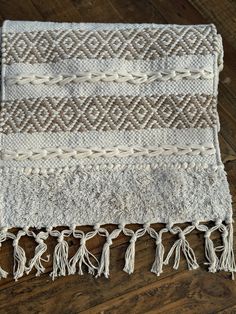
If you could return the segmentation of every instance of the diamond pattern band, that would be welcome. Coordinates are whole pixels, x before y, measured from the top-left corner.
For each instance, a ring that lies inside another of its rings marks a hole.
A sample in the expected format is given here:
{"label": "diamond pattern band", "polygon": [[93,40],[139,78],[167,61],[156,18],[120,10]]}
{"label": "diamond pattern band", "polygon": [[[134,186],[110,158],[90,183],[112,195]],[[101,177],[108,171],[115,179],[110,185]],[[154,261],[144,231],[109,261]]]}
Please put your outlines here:
{"label": "diamond pattern band", "polygon": [[204,128],[217,124],[216,100],[216,96],[202,94],[190,95],[173,95],[131,96],[99,96],[63,98],[51,97],[32,99],[25,99],[3,102],[0,115],[1,127],[2,132],[6,134],[22,132],[28,133],[41,132],[74,132],[97,131],[119,131],[124,130],[128,131],[145,129],[166,128]]}
{"label": "diamond pattern band", "polygon": [[204,55],[219,52],[221,48],[217,36],[215,28],[204,25],[195,28],[187,26],[173,26],[169,25],[166,27],[140,29],[104,30],[99,30],[95,31],[87,30],[47,30],[35,32],[3,33],[3,40],[2,45],[3,49],[2,58],[2,63],[8,64],[17,63],[35,63],[58,62],[58,61],[72,58],[87,59],[99,59],[120,58],[128,60],[150,60],[167,56],[180,56],[190,54],[200,54]]}

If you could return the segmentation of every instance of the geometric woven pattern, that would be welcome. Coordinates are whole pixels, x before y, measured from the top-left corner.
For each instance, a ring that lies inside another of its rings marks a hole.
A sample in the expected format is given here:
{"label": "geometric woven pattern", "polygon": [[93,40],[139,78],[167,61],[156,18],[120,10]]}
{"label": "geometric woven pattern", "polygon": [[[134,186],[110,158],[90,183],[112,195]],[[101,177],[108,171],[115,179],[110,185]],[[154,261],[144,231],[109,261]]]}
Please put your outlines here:
{"label": "geometric woven pattern", "polygon": [[28,133],[39,132],[73,132],[96,131],[124,131],[161,128],[203,128],[212,126],[217,123],[216,101],[216,97],[204,94],[198,95],[173,95],[133,96],[99,96],[63,98],[50,97],[33,99],[25,99],[3,102],[0,115],[1,125],[1,132],[6,134],[22,132]]}
{"label": "geometric woven pattern", "polygon": [[93,59],[99,59],[120,58],[130,60],[140,59],[145,60],[149,60],[167,56],[180,56],[188,54],[210,54],[220,51],[219,43],[215,28],[211,26],[201,25],[195,28],[187,26],[169,26],[167,27],[140,29],[104,30],[98,30],[94,31],[88,30],[49,30],[30,32],[8,33],[3,35],[3,40],[4,54],[2,57],[2,62],[8,64],[24,62],[29,63],[57,62],[68,58]]}

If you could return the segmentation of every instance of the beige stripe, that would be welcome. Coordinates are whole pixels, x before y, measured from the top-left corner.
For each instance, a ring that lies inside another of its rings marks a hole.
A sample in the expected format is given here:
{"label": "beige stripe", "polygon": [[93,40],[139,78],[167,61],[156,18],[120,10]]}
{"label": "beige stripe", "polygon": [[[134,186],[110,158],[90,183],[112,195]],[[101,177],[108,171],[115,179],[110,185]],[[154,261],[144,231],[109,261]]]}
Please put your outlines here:
{"label": "beige stripe", "polygon": [[5,134],[16,133],[20,132],[24,133],[45,132],[74,132],[97,131],[125,131],[162,128],[203,128],[210,127],[217,124],[216,97],[209,95],[202,94],[198,95],[175,95],[134,96],[102,96],[71,98],[48,98],[26,99],[3,102],[0,115],[1,127],[1,132]]}
{"label": "beige stripe", "polygon": [[120,58],[130,60],[140,59],[143,60],[150,60],[167,56],[180,56],[190,54],[211,54],[214,52],[220,52],[221,48],[217,35],[210,26],[204,25],[198,28],[186,26],[172,26],[160,28],[134,29],[110,30],[99,30],[95,31],[87,30],[48,30],[36,32],[8,33],[3,33],[3,51],[2,62],[6,64],[19,63],[36,63],[57,62],[61,60],[72,58],[86,59],[99,59]]}

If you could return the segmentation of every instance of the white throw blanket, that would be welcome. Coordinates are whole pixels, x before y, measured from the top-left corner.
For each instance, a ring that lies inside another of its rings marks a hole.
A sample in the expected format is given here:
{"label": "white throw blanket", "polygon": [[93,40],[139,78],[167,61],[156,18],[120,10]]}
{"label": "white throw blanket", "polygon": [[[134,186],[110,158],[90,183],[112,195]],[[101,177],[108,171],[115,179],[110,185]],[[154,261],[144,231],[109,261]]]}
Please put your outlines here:
{"label": "white throw blanket", "polygon": [[[51,254],[53,259],[52,278],[62,275],[78,273],[82,274],[84,269],[97,276],[109,276],[109,259],[111,242],[122,233],[131,238],[124,260],[124,271],[130,273],[134,272],[135,256],[135,242],[146,233],[156,241],[156,251],[151,271],[160,276],[163,270],[163,265],[168,264],[170,257],[174,254],[174,269],[178,268],[182,251],[189,269],[196,269],[199,264],[187,237],[195,229],[204,234],[206,261],[211,272],[222,270],[233,273],[236,269],[233,251],[233,240],[231,199],[218,145],[219,121],[217,111],[217,91],[219,72],[223,67],[223,51],[221,38],[213,25],[193,25],[189,26],[145,24],[79,24],[6,21],[3,25],[1,38],[2,46],[2,96],[0,117],[1,131],[1,177],[0,244],[9,238],[13,240],[14,252],[14,266],[13,273],[15,280],[36,268],[38,276],[45,271],[47,245],[44,241],[49,237],[56,237],[58,242]],[[86,241],[100,235],[106,240],[99,260],[87,249]],[[33,237],[36,243],[35,256],[27,261],[25,249],[18,243],[23,236]],[[67,239],[72,236],[78,239],[78,251],[71,258]],[[162,241],[166,233],[173,233],[173,246],[167,253]],[[222,235],[222,244],[216,248],[210,236],[216,231]],[[86,233],[79,229],[80,225],[92,225],[91,231]],[[114,224],[114,230],[109,233],[104,224]],[[0,277],[7,277],[7,272],[0,267]],[[140,224],[139,229],[132,229],[129,224]],[[14,227],[20,228],[16,233],[10,230]],[[180,223],[188,223],[187,227],[180,227]],[[58,232],[58,226],[68,226]],[[156,223],[163,223],[162,227],[157,227]]]}

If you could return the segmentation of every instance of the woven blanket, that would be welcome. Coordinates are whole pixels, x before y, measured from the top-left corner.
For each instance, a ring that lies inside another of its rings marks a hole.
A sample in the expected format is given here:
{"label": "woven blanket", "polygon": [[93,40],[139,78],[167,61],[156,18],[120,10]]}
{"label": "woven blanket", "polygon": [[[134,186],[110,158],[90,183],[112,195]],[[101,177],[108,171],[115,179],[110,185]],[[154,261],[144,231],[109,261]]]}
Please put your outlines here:
{"label": "woven blanket", "polygon": [[[96,276],[109,276],[110,250],[113,241],[122,234],[129,238],[124,263],[124,271],[130,274],[135,270],[135,243],[147,234],[154,240],[156,247],[153,253],[152,272],[159,276],[170,261],[177,270],[181,258],[185,259],[188,269],[197,269],[199,265],[188,236],[194,230],[204,235],[205,260],[210,272],[227,271],[232,273],[236,271],[233,248],[232,210],[229,189],[220,154],[218,141],[219,121],[217,111],[217,92],[219,72],[223,67],[223,53],[221,37],[213,25],[187,25],[52,23],[7,21],[3,24],[1,36],[1,74],[2,80],[0,121],[1,133],[0,244],[11,238],[13,247],[13,276],[15,280],[32,271],[39,275],[44,272],[48,253],[53,262],[52,278],[69,274],[81,273],[85,270]],[[87,241],[96,237],[101,237],[105,240],[99,256],[94,256],[88,249]],[[35,240],[35,255],[29,259],[21,240],[25,236]],[[73,236],[78,247],[76,253],[70,257],[68,240]],[[168,233],[172,234],[172,247],[167,251],[162,240]],[[47,250],[47,238],[57,239],[53,253]],[[221,244],[216,246],[212,239],[213,231],[221,235]],[[7,277],[7,271],[0,267],[0,277]],[[91,226],[90,231],[84,232],[83,225]],[[108,229],[105,224],[113,224]]]}

